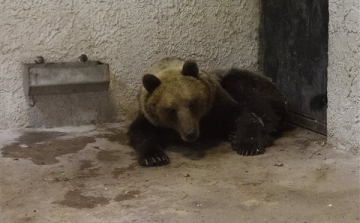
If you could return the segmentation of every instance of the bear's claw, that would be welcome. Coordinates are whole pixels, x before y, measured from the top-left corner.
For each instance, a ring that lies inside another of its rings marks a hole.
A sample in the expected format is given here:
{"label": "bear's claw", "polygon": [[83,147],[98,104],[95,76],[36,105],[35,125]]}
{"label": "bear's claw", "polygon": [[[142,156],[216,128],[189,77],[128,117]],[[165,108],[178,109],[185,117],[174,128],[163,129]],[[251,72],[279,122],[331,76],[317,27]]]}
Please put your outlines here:
{"label": "bear's claw", "polygon": [[160,166],[168,164],[170,160],[169,159],[168,157],[163,151],[159,150],[156,150],[152,151],[148,151],[140,155],[139,159],[138,161],[141,166],[145,166],[149,167],[156,166]]}
{"label": "bear's claw", "polygon": [[256,148],[250,146],[250,148],[247,144],[247,146],[238,146],[236,149],[233,145],[233,149],[237,151],[236,152],[240,155],[245,156],[253,156],[257,155],[262,154],[265,152],[265,148],[258,148],[254,147]]}
{"label": "bear's claw", "polygon": [[265,146],[263,142],[262,142],[260,138],[259,141],[255,139],[251,139],[242,141],[239,142],[239,140],[235,138],[235,139],[231,141],[231,145],[234,150],[240,155],[245,156],[253,156],[257,155],[262,154],[265,152]]}
{"label": "bear's claw", "polygon": [[244,148],[246,149],[238,149],[237,151],[239,155],[246,156],[253,156],[258,155],[264,153],[264,151],[262,151],[259,149],[248,149]]}

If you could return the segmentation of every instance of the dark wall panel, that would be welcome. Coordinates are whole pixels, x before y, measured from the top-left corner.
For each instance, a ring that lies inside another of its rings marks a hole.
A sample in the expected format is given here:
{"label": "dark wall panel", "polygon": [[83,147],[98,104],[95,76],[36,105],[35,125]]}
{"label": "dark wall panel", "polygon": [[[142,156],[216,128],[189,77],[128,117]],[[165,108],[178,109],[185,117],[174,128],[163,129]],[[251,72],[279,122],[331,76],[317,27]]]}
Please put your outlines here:
{"label": "dark wall panel", "polygon": [[328,28],[328,0],[261,0],[262,15],[261,19],[260,42],[260,49],[261,67],[266,75],[271,77],[288,99],[289,105],[289,109],[293,115],[295,123],[322,133],[326,134],[327,76]]}

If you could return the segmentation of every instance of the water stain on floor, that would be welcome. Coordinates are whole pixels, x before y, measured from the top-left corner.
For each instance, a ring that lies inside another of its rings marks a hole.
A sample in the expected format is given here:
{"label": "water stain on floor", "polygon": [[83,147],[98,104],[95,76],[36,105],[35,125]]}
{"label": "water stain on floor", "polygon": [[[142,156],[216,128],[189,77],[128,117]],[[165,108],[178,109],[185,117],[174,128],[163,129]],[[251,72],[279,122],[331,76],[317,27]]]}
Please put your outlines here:
{"label": "water stain on floor", "polygon": [[99,176],[99,173],[98,173],[101,168],[99,167],[93,168],[96,166],[92,163],[95,161],[89,160],[80,160],[81,165],[80,166],[80,173],[76,178],[80,179],[81,178],[90,178]]}
{"label": "water stain on floor", "polygon": [[106,138],[108,141],[113,142],[119,143],[119,144],[127,146],[128,144],[128,137],[126,133],[127,132],[122,131],[118,129],[112,128],[110,128],[106,130],[112,133],[109,133],[97,135],[98,138]]}
{"label": "water stain on floor", "polygon": [[32,217],[25,217],[21,218],[15,221],[15,223],[30,223],[35,222],[34,218]]}
{"label": "water stain on floor", "polygon": [[16,141],[21,144],[33,144],[41,142],[43,142],[55,139],[56,138],[67,135],[68,134],[63,132],[45,131],[25,131],[27,132],[23,132],[23,133]]}
{"label": "water stain on floor", "polygon": [[92,165],[93,161],[89,160],[80,160],[81,166],[80,165],[80,170],[84,170],[94,167],[93,163]]}
{"label": "water stain on floor", "polygon": [[115,168],[112,172],[112,174],[113,178],[117,179],[118,177],[126,172],[132,171],[136,169],[135,167],[139,165],[137,163],[133,163],[133,164],[128,165],[130,166],[119,168]]}
{"label": "water stain on floor", "polygon": [[127,200],[130,200],[137,197],[140,193],[140,191],[138,190],[133,190],[131,191],[126,191],[125,193],[119,194],[115,197],[114,201],[119,202]]}
{"label": "water stain on floor", "polygon": [[130,150],[132,151],[125,152],[125,154],[129,155],[133,158],[136,158],[137,154],[134,150]]}
{"label": "water stain on floor", "polygon": [[24,132],[17,140],[17,142],[4,147],[2,150],[3,157],[18,159],[30,159],[34,164],[39,165],[50,165],[55,164],[59,162],[56,157],[72,153],[75,153],[85,148],[87,144],[96,142],[95,141],[94,137],[81,137],[62,139],[56,138],[67,134],[59,132]]}
{"label": "water stain on floor", "polygon": [[97,159],[100,161],[106,162],[113,161],[117,161],[121,159],[120,155],[120,151],[118,150],[101,150],[103,151],[99,151],[97,155]]}
{"label": "water stain on floor", "polygon": [[110,199],[104,197],[86,196],[85,196],[81,194],[81,190],[72,190],[68,191],[65,195],[64,199],[65,200],[52,202],[52,204],[57,204],[73,208],[82,209],[86,208],[89,209],[94,208],[99,205],[105,205],[109,203]]}

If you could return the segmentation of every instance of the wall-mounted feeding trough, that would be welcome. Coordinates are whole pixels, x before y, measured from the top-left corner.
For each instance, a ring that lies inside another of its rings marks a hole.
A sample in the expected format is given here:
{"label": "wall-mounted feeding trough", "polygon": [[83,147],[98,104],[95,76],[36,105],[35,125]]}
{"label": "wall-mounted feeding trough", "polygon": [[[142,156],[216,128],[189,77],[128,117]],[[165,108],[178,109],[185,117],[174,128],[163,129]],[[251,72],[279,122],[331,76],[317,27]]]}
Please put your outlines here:
{"label": "wall-mounted feeding trough", "polygon": [[104,91],[108,90],[110,80],[109,73],[109,65],[98,62],[88,62],[82,58],[87,55],[81,55],[79,58],[81,62],[44,63],[44,59],[40,60],[38,57],[34,64],[25,64],[25,70],[23,74],[25,95],[30,96],[56,94],[65,94],[85,92]]}

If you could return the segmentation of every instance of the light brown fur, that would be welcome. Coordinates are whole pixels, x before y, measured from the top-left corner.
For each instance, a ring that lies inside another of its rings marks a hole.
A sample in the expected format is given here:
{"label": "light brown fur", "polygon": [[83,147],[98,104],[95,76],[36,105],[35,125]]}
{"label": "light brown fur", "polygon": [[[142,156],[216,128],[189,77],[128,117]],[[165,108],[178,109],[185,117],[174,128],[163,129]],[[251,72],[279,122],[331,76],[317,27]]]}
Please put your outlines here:
{"label": "light brown fur", "polygon": [[[141,88],[139,96],[139,100],[140,110],[150,122],[156,126],[166,127],[171,128],[179,132],[183,139],[185,133],[192,131],[199,133],[199,122],[204,115],[206,115],[212,106],[216,92],[220,90],[221,88],[216,80],[215,80],[204,71],[200,71],[198,78],[187,76],[181,74],[184,61],[179,59],[167,58],[154,64],[149,71],[161,80],[160,86],[156,88],[156,90],[150,94],[144,87]],[[173,120],[171,116],[171,111],[176,111],[176,120]]]}

